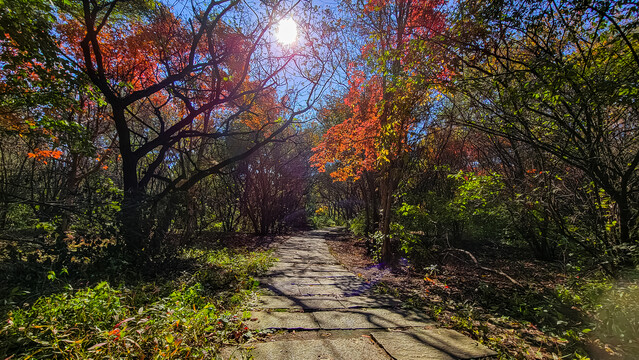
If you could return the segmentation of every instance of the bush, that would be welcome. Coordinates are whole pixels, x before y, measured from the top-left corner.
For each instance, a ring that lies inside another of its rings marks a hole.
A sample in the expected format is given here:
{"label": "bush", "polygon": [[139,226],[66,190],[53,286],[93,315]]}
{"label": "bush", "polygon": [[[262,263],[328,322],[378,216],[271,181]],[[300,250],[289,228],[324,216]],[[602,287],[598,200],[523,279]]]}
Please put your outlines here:
{"label": "bush", "polygon": [[312,215],[309,219],[309,221],[312,227],[318,229],[318,228],[329,227],[337,226],[338,225],[337,221],[336,221],[324,213],[325,214],[316,214]]}
{"label": "bush", "polygon": [[131,289],[123,287],[117,291],[105,282],[75,292],[69,287],[60,293],[41,297],[31,306],[9,312],[9,319],[0,331],[0,356],[4,358],[13,355],[17,358],[27,357],[76,359],[97,358],[213,358],[222,344],[234,344],[245,340],[252,335],[243,321],[250,317],[250,313],[242,311],[241,305],[246,304],[257,282],[251,277],[265,271],[274,260],[270,252],[255,252],[235,253],[224,249],[215,251],[189,250],[180,257],[199,262],[199,270],[194,274],[188,274],[181,280],[165,284],[163,290],[153,283],[142,283]]}
{"label": "bush", "polygon": [[618,282],[614,283],[604,277],[600,280],[583,281],[569,290],[573,295],[569,304],[575,304],[582,307],[593,315],[595,322],[593,330],[598,332],[600,336],[630,344],[634,343],[635,348],[639,352],[639,345],[637,341],[639,337],[639,285],[636,281],[631,283]]}
{"label": "bush", "polygon": [[557,303],[567,309],[581,309],[587,320],[585,323],[579,322],[580,332],[579,336],[584,337],[593,335],[607,344],[621,345],[625,352],[635,356],[639,354],[639,311],[639,285],[636,280],[621,280],[614,282],[606,278],[585,280],[581,279],[574,279],[572,285],[558,286],[555,292]]}
{"label": "bush", "polygon": [[366,222],[365,213],[361,212],[357,214],[357,216],[349,221],[349,228],[352,233],[359,236],[365,236],[366,228]]}
{"label": "bush", "polygon": [[3,355],[9,355],[14,351],[18,353],[22,350],[28,351],[22,355],[33,355],[35,348],[39,348],[38,352],[43,355],[68,355],[79,352],[84,353],[89,345],[96,344],[105,338],[104,330],[109,329],[116,323],[127,315],[127,309],[121,305],[119,292],[111,288],[105,281],[93,287],[78,291],[74,293],[70,291],[38,299],[32,307],[26,310],[17,310],[9,313],[8,325],[1,331],[5,337],[8,353]]}
{"label": "bush", "polygon": [[458,183],[454,197],[448,205],[453,216],[462,224],[464,237],[469,239],[486,240],[501,240],[506,236],[509,222],[508,213],[505,207],[501,193],[504,186],[500,176],[496,174],[481,175],[470,172],[461,171],[448,177]]}
{"label": "bush", "polygon": [[599,322],[604,334],[620,339],[623,342],[631,344],[635,342],[635,348],[639,351],[639,344],[636,343],[639,338],[639,286],[635,284],[627,286],[612,286],[606,291],[600,299],[600,305],[596,312],[596,317]]}
{"label": "bush", "polygon": [[394,218],[396,222],[391,227],[391,235],[404,253],[415,265],[426,262],[434,241],[446,239],[446,244],[452,243],[462,245],[470,241],[483,242],[487,241],[496,242],[503,240],[508,236],[510,228],[509,214],[504,204],[502,192],[504,185],[499,175],[495,174],[482,175],[461,171],[446,177],[445,182],[449,192],[428,192],[418,196],[413,192],[402,195],[403,203],[395,209]]}

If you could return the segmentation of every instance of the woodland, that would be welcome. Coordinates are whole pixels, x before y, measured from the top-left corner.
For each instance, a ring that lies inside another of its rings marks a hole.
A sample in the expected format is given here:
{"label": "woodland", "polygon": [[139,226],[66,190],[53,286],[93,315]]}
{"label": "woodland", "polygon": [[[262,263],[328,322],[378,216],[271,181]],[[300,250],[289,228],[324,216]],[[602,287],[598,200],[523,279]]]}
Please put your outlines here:
{"label": "woodland", "polygon": [[503,359],[639,359],[639,4],[630,0],[448,0],[0,0],[0,317],[0,357],[9,359],[164,358],[217,358],[220,347],[260,336],[244,326],[243,304],[257,292],[256,277],[276,261],[270,249],[284,236],[314,228],[341,227],[341,237],[329,240],[337,258],[364,278],[381,268],[386,272],[376,288],[426,310],[430,316],[496,350]]}

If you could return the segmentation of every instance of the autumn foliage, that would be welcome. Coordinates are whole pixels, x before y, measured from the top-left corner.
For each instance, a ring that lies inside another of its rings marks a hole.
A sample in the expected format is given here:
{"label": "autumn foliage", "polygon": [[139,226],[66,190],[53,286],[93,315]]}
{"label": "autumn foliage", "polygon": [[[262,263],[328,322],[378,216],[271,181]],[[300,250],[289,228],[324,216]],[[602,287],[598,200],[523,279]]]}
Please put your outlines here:
{"label": "autumn foliage", "polygon": [[[370,34],[368,42],[361,48],[360,63],[352,63],[349,67],[349,90],[343,102],[352,109],[353,116],[328,130],[315,150],[311,161],[322,173],[328,164],[335,164],[335,170],[330,174],[336,181],[357,180],[364,171],[381,170],[410,149],[408,135],[419,120],[412,111],[415,105],[425,101],[431,94],[418,88],[417,83],[425,80],[413,78],[419,68],[432,59],[425,59],[423,51],[417,50],[422,41],[441,33],[446,25],[438,8],[443,1],[384,1],[372,0],[363,5],[362,29]],[[436,83],[446,77],[447,68],[443,66],[433,75],[429,75],[431,82]]]}
{"label": "autumn foliage", "polygon": [[322,172],[326,171],[326,165],[337,162],[339,166],[331,175],[335,180],[343,181],[350,179],[356,180],[365,170],[374,170],[380,154],[378,141],[381,130],[380,115],[380,102],[382,98],[380,79],[375,78],[368,82],[364,83],[363,73],[351,78],[349,82],[351,86],[349,93],[344,103],[352,109],[353,116],[330,128],[324,135],[321,143],[313,149],[314,153],[310,161]]}

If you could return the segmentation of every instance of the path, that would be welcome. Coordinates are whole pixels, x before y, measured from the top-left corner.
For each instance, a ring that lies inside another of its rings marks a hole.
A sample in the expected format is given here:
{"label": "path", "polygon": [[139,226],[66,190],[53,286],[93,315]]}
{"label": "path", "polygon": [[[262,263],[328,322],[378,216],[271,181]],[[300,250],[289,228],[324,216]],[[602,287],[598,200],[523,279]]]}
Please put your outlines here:
{"label": "path", "polygon": [[[420,312],[400,308],[401,302],[395,298],[373,294],[370,284],[362,280],[339,265],[330,253],[324,237],[328,232],[319,230],[290,238],[277,249],[275,255],[280,259],[260,281],[266,295],[259,298],[248,324],[252,330],[286,330],[270,337],[267,342],[255,342],[244,345],[257,360],[320,359],[326,360],[431,359],[474,359],[495,356],[495,352],[455,331],[437,328],[437,324]],[[225,358],[242,359],[241,353],[235,349],[225,349]]]}

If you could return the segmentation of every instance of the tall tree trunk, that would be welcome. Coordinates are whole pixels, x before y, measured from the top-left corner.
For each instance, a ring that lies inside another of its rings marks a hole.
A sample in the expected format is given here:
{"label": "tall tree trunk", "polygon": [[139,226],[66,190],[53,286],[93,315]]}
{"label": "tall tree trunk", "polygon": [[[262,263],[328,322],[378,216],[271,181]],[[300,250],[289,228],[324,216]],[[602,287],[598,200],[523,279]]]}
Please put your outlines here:
{"label": "tall tree trunk", "polygon": [[137,168],[138,159],[132,151],[130,133],[126,121],[125,112],[125,108],[115,101],[112,105],[114,122],[118,135],[120,154],[122,158],[122,168],[124,193],[120,213],[121,219],[120,223],[121,229],[120,233],[124,243],[124,249],[127,255],[134,258],[140,255],[144,248],[148,234],[145,234],[145,229],[142,210],[144,203],[145,194],[138,181]]}
{"label": "tall tree trunk", "polygon": [[77,192],[76,185],[78,181],[77,176],[79,158],[79,154],[73,153],[70,160],[71,164],[69,172],[67,177],[67,181],[66,188],[63,193],[63,198],[62,200],[66,208],[63,213],[60,225],[60,232],[64,233],[68,231],[70,226],[70,222],[71,212],[67,209],[73,206],[73,199]]}
{"label": "tall tree trunk", "polygon": [[387,187],[388,184],[386,184],[381,191],[381,212],[380,231],[383,235],[383,239],[381,253],[381,263],[385,266],[391,265],[393,258],[393,254],[390,236],[390,220],[391,200],[392,194]]}
{"label": "tall tree trunk", "polygon": [[617,203],[619,210],[619,219],[620,241],[623,244],[630,244],[637,239],[633,239],[633,234],[631,234],[631,225],[633,218],[632,210],[629,204],[627,193],[624,188],[618,198]]}
{"label": "tall tree trunk", "polygon": [[370,231],[371,220],[370,207],[370,203],[366,189],[365,179],[361,179],[359,185],[360,183],[360,190],[364,204],[365,219],[364,230],[364,237],[368,238]]}
{"label": "tall tree trunk", "polygon": [[381,259],[383,264],[386,266],[392,266],[395,260],[395,251],[397,247],[393,242],[390,236],[390,227],[392,216],[393,195],[398,187],[400,178],[401,171],[403,164],[403,159],[402,158],[390,162],[380,183],[381,210],[380,229],[381,233],[384,235],[383,239]]}
{"label": "tall tree trunk", "polygon": [[124,242],[124,249],[129,256],[140,256],[145,244],[144,238],[145,238],[143,223],[143,218],[142,209],[144,201],[144,196],[139,190],[134,188],[124,192],[120,214],[121,218],[121,236]]}

